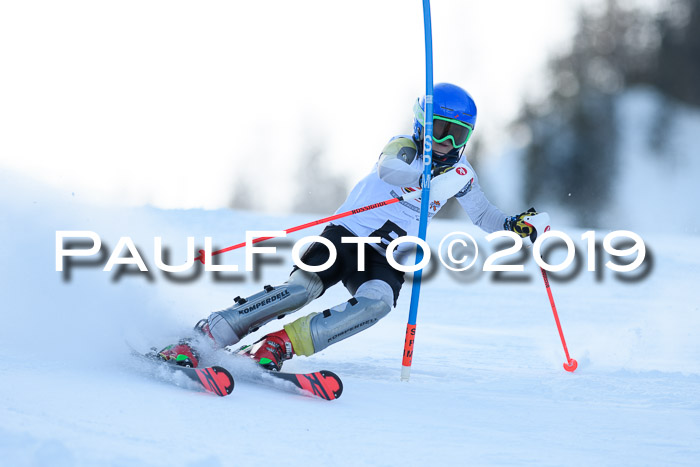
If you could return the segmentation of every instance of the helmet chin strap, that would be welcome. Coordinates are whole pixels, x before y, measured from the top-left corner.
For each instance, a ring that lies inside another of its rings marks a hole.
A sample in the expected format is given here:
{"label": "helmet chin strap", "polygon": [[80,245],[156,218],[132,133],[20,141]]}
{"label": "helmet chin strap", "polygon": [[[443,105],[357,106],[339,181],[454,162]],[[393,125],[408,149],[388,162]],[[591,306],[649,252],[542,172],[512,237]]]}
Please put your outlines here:
{"label": "helmet chin strap", "polygon": [[437,161],[433,157],[433,165],[452,165],[456,164],[461,156],[463,150],[466,145],[459,148],[453,148],[449,151],[447,153],[443,154],[438,153],[434,148],[433,152],[434,156],[441,157],[439,158],[449,157],[456,158],[451,164],[449,161],[444,164],[439,161]]}

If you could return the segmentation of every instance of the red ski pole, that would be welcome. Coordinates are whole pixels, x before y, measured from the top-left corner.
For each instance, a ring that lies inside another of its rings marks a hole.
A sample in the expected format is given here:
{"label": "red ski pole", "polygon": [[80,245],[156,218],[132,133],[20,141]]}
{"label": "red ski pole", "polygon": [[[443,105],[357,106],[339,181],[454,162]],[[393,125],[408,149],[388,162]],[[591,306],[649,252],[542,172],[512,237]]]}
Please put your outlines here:
{"label": "red ski pole", "polygon": [[[380,202],[323,218],[283,230],[287,234],[308,228],[317,225],[370,210],[402,201],[413,199],[420,196],[422,190],[418,189],[414,191],[399,197],[393,198]],[[212,256],[218,255],[230,251],[244,247],[247,242],[242,242],[235,245],[219,250],[212,252]],[[199,250],[199,255],[194,259],[204,264],[204,258],[205,254],[203,250]],[[272,238],[274,237],[260,237],[252,240],[252,245]]]}
{"label": "red ski pole", "polygon": [[552,309],[555,321],[557,326],[567,361],[567,362],[563,364],[564,369],[569,372],[574,372],[577,367],[577,361],[570,357],[564,336],[550,287],[546,271],[542,268],[540,268]]}
{"label": "red ski pole", "polygon": [[[455,169],[436,177],[431,183],[430,194],[431,192],[431,199],[449,199],[462,189],[471,176],[471,172],[464,165],[458,164]],[[412,188],[413,191],[406,193],[402,196],[391,198],[387,200],[354,209],[286,229],[284,232],[288,234],[317,225],[353,215],[399,202],[412,200],[420,197],[422,192],[421,188]],[[242,242],[235,245],[216,251],[212,252],[212,256],[218,255],[226,252],[241,248],[246,246],[246,242]],[[251,243],[254,244],[273,238],[274,237],[260,237],[252,240]],[[199,255],[194,259],[203,263],[205,255],[203,250],[199,250]]]}

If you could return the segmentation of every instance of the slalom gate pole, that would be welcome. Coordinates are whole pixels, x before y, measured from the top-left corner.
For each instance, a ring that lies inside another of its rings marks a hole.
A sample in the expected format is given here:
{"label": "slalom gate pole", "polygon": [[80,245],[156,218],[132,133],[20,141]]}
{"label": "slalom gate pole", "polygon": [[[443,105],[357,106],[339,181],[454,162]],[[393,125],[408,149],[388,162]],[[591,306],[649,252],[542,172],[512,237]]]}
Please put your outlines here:
{"label": "slalom gate pole", "polygon": [[[424,135],[423,160],[424,165],[419,228],[418,236],[422,241],[426,239],[428,215],[430,202],[430,187],[432,163],[433,108],[433,75],[432,42],[430,4],[429,0],[423,0],[424,25],[425,37],[426,79]],[[401,381],[409,381],[415,339],[417,315],[422,275],[422,268],[414,271],[408,321],[407,324],[401,371]],[[422,261],[424,253],[421,247],[417,245],[416,258],[416,265]]]}
{"label": "slalom gate pole", "polygon": [[547,274],[543,268],[540,268],[547,292],[555,320],[561,340],[567,361],[563,366],[566,371],[571,372],[575,371],[577,367],[577,361],[570,357],[564,336],[558,315],[551,290]]}
{"label": "slalom gate pole", "polygon": [[[421,195],[422,190],[418,189],[414,191],[399,197],[393,198],[380,202],[354,209],[296,226],[283,230],[287,234],[305,229],[314,226],[367,211],[406,200],[414,199]],[[212,252],[211,255],[214,256],[246,246],[246,242],[242,242],[235,245],[219,250]],[[199,255],[194,259],[204,264],[205,254],[203,250],[199,250]],[[275,237],[260,237],[252,240],[250,244],[255,244]]]}

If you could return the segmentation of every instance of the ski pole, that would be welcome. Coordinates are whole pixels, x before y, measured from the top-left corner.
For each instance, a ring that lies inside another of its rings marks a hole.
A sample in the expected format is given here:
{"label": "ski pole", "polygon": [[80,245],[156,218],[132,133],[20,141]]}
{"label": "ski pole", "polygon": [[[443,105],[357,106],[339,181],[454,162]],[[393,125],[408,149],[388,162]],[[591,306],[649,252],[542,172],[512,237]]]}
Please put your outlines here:
{"label": "ski pole", "polygon": [[[424,195],[421,199],[421,203],[418,238],[426,240],[428,215],[430,200],[430,187],[432,163],[433,108],[433,76],[432,43],[430,6],[429,0],[423,0],[426,62],[426,90],[424,116],[424,139],[423,158],[424,162],[423,179],[423,187]],[[406,331],[402,363],[401,381],[409,381],[415,339],[417,315],[422,275],[422,268],[414,271],[408,321]],[[422,248],[418,245],[416,253],[416,264],[420,263],[424,256]]]}
{"label": "ski pole", "polygon": [[547,274],[544,268],[540,268],[547,292],[555,320],[561,340],[567,361],[567,362],[563,364],[564,369],[569,372],[574,372],[577,367],[577,361],[570,357],[564,336],[558,315],[551,290]]}
{"label": "ski pole", "polygon": [[[305,229],[310,227],[342,218],[402,201],[411,200],[417,198],[421,195],[421,188],[399,197],[392,198],[387,200],[351,210],[341,213],[289,228],[284,231],[287,234]],[[212,252],[212,256],[217,255],[246,246],[246,242],[242,242],[235,245],[219,250]],[[255,244],[272,238],[274,237],[260,237],[252,240],[250,244]],[[204,264],[204,250],[199,250],[199,255],[194,259]]]}

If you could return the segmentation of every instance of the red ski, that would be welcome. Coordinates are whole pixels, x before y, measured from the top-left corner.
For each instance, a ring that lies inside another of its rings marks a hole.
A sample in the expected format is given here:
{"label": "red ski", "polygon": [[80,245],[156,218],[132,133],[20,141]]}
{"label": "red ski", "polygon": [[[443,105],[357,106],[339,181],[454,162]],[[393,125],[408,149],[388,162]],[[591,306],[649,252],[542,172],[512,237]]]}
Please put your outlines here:
{"label": "red ski", "polygon": [[232,393],[234,386],[234,380],[231,374],[224,368],[219,366],[215,366],[202,368],[196,368],[182,367],[172,364],[164,363],[171,371],[183,373],[190,379],[200,384],[203,390],[222,397]]}
{"label": "red ski", "polygon": [[220,366],[216,366],[196,368],[181,366],[165,362],[158,358],[154,351],[146,354],[141,353],[132,347],[127,343],[131,349],[133,355],[154,366],[158,371],[152,373],[156,378],[177,384],[177,380],[172,377],[181,373],[198,385],[201,390],[223,397],[229,395],[233,390],[235,385],[233,376],[224,368]]}
{"label": "red ski", "polygon": [[343,386],[341,379],[335,373],[325,370],[304,374],[299,374],[269,371],[265,370],[266,374],[276,378],[282,379],[293,383],[296,387],[309,394],[327,400],[333,400],[338,398],[342,394]]}
{"label": "red ski", "polygon": [[[341,380],[334,372],[323,370],[310,373],[288,373],[267,370],[250,361],[250,366],[243,370],[235,372],[239,379],[280,389],[280,384],[274,384],[274,380],[282,380],[292,383],[294,390],[300,390],[306,394],[326,400],[334,400],[340,397],[343,391],[343,385]],[[161,360],[157,355],[155,349],[150,353],[144,354],[130,346],[133,354],[154,366],[158,371],[153,374],[157,378],[173,383],[179,382],[171,376],[183,373],[190,380],[198,384],[201,389],[219,396],[225,396],[232,393],[234,386],[234,378],[228,370],[221,366],[200,367],[196,368],[181,366]]]}
{"label": "red ski", "polygon": [[229,354],[237,358],[246,360],[250,363],[249,370],[234,371],[238,379],[261,384],[272,387],[280,388],[280,384],[273,384],[274,380],[279,379],[292,383],[296,390],[300,390],[308,395],[320,398],[326,400],[334,400],[340,397],[343,391],[343,385],[339,376],[332,372],[327,370],[322,370],[309,373],[291,373],[280,371],[269,370],[259,365],[250,358],[244,351],[250,346],[244,346],[236,350],[228,350]]}

